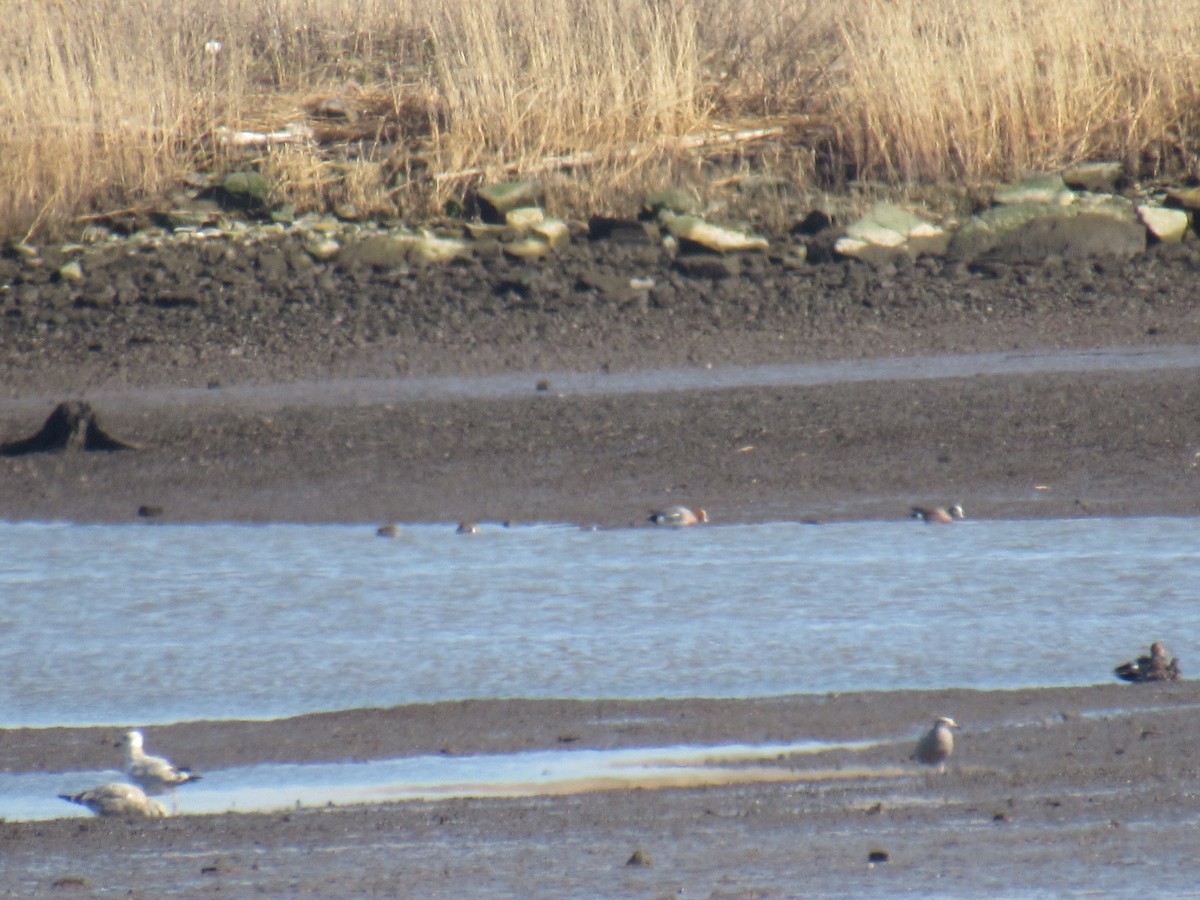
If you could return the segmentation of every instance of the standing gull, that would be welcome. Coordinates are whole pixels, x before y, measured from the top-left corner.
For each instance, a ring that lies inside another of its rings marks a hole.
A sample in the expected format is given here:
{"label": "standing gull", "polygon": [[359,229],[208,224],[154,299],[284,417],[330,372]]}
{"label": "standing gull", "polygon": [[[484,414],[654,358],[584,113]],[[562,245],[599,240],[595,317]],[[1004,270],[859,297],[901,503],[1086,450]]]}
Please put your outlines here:
{"label": "standing gull", "polygon": [[173,791],[177,786],[198,780],[202,777],[185,768],[178,768],[165,758],[147,755],[143,749],[143,735],[138,731],[134,730],[126,733],[122,742],[125,754],[124,767],[130,778],[148,794],[155,795]]}
{"label": "standing gull", "polygon": [[60,798],[86,807],[98,816],[105,817],[127,817],[162,818],[168,815],[167,809],[160,801],[150,798],[139,788],[130,784],[114,782],[101,785],[74,795],[60,794]]}
{"label": "standing gull", "polygon": [[958,727],[956,722],[948,717],[937,717],[932,728],[920,739],[911,758],[924,765],[937,766],[941,772],[945,772],[945,763],[953,753],[954,741],[951,729]]}

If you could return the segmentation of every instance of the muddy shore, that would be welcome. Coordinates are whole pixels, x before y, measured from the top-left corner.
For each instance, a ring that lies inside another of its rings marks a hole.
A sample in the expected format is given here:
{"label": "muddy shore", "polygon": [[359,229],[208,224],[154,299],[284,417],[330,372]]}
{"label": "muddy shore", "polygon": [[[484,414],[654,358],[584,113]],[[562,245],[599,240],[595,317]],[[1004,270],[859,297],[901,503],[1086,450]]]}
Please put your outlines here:
{"label": "muddy shore", "polygon": [[[770,897],[891,895],[914,892],[968,896],[1092,889],[1109,896],[1134,895],[1150,877],[1159,889],[1188,892],[1195,884],[1192,798],[1200,785],[1200,689],[1189,683],[1009,691],[911,691],[743,700],[473,702],[324,714],[271,722],[197,722],[151,729],[153,746],[207,771],[265,761],[351,761],[410,754],[778,742],[878,740],[867,748],[781,756],[749,774],[732,771],[692,788],[596,790],[556,797],[521,796],[181,817],[151,822],[85,819],[0,824],[5,861],[0,885],[13,894],[37,895],[57,887],[137,896],[235,894],[310,896],[380,893],[392,896],[631,896]],[[112,766],[114,729],[53,729],[4,732],[5,768],[91,769]],[[921,769],[906,759],[923,724],[937,712],[955,714],[962,727],[955,756],[945,776]],[[637,850],[649,865],[627,865]]]}
{"label": "muddy shore", "polygon": [[[407,273],[291,268],[250,256],[203,267],[192,258],[112,258],[84,285],[43,284],[0,300],[0,442],[32,435],[58,400],[90,398],[107,427],[140,450],[0,456],[0,519],[125,522],[152,506],[152,521],[349,521],[555,520],[616,527],[642,522],[649,508],[679,501],[708,507],[717,522],[905,516],[910,504],[961,500],[971,516],[1198,514],[1200,383],[1194,369],[1021,375],[605,396],[558,395],[537,373],[878,358],[961,352],[1200,344],[1196,248],[1154,250],[1129,262],[967,267],[928,260],[880,271],[840,264],[782,267],[755,260],[736,278],[692,278],[644,247],[616,261],[583,244],[553,264],[493,263]],[[341,712],[270,723],[187,723],[153,730],[155,748],[202,770],[262,761],[299,762],[546,748],[874,738],[885,742],[861,755],[777,760],[777,767],[874,768],[886,774],[700,787],[176,818],[154,823],[70,819],[0,825],[4,889],[19,896],[64,891],[138,896],[261,895],[773,897],[882,894],[986,895],[1092,889],[1112,895],[1195,888],[1192,802],[1198,783],[1196,689],[1185,683],[1000,692],[937,691],[731,701],[484,702]],[[529,396],[331,404],[271,398],[271,384],[339,378],[528,373]],[[15,771],[110,767],[111,729],[3,731],[0,765]],[[939,712],[965,724],[954,766],[944,778],[904,769],[915,735]],[[1087,661],[1080,681],[1104,681],[1113,661]],[[661,290],[628,294],[628,276],[651,277]],[[612,718],[635,715],[645,725],[614,729]],[[155,400],[153,392],[174,386],[199,389]],[[640,848],[654,864],[625,865]]]}

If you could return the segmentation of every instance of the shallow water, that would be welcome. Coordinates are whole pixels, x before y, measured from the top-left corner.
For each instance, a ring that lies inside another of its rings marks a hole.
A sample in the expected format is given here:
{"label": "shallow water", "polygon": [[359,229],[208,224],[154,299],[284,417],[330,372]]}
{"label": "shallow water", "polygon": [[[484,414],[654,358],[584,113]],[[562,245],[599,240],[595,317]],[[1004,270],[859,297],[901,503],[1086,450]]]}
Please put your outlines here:
{"label": "shallow water", "polygon": [[552,526],[486,527],[480,535],[457,536],[450,525],[409,526],[398,540],[381,540],[363,526],[0,525],[0,718],[6,725],[147,724],[202,718],[269,718],[312,711],[468,698],[753,696],[869,689],[950,687],[1008,688],[1110,681],[1112,666],[1161,636],[1184,661],[1196,657],[1200,627],[1200,528],[1189,518],[1092,519],[1045,521],[968,521],[938,528],[907,521],[804,525],[795,523],[601,531]]}

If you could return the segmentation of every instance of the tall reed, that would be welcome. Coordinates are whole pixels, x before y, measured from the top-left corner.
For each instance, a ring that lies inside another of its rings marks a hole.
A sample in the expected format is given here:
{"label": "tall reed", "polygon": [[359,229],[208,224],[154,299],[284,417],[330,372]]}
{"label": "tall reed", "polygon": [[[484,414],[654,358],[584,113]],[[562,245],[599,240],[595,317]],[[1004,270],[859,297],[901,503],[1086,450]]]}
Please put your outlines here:
{"label": "tall reed", "polygon": [[[309,209],[349,201],[371,210],[439,202],[461,192],[467,181],[433,175],[478,170],[493,178],[529,169],[548,156],[591,150],[595,163],[578,174],[589,203],[638,179],[668,181],[689,161],[664,150],[672,137],[779,115],[811,123],[756,160],[794,175],[789,154],[818,153],[838,172],[894,182],[997,178],[1086,158],[1120,158],[1135,172],[1193,168],[1200,129],[1200,0],[794,0],[214,0],[198,5],[169,0],[8,0],[0,25],[0,236],[71,231],[90,213],[154,204],[190,171],[252,165],[270,172],[280,197]],[[313,120],[313,95],[345,99],[357,130],[330,145],[272,148],[236,158],[215,136],[219,128],[272,130]]]}

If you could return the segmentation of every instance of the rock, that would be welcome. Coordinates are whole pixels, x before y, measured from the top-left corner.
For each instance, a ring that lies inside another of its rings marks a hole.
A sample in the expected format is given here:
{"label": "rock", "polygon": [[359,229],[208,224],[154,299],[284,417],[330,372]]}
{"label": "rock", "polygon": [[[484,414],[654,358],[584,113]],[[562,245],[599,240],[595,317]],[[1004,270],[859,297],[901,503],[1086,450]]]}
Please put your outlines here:
{"label": "rock", "polygon": [[696,207],[695,200],[689,195],[678,189],[670,189],[649,194],[643,201],[643,212],[650,217],[660,216],[663,212],[686,215],[694,214]]}
{"label": "rock", "polygon": [[648,852],[641,848],[637,848],[633,852],[631,856],[626,862],[626,866],[637,867],[649,867],[654,865],[653,858]]}
{"label": "rock", "polygon": [[1185,210],[1153,206],[1137,206],[1137,215],[1152,236],[1157,240],[1163,243],[1176,243],[1181,242],[1190,224],[1189,215]]}
{"label": "rock", "polygon": [[1170,190],[1167,194],[1167,203],[1172,206],[1193,211],[1200,211],[1200,187],[1182,187]]}
{"label": "rock", "polygon": [[519,229],[524,229],[542,222],[545,218],[544,212],[540,207],[532,206],[525,206],[509,210],[504,217],[506,224]]}
{"label": "rock", "polygon": [[845,235],[835,241],[833,249],[839,256],[855,258],[876,266],[887,263],[899,256],[938,255],[944,254],[952,236],[946,230],[901,207],[888,203],[879,203],[867,214],[846,228]]}
{"label": "rock", "polygon": [[58,270],[58,275],[61,280],[71,282],[79,282],[83,280],[83,271],[81,263],[77,260],[70,260],[62,265]]}
{"label": "rock", "polygon": [[552,249],[557,250],[570,242],[570,229],[564,221],[554,218],[547,218],[529,228],[531,232],[546,242]]}
{"label": "rock", "polygon": [[483,221],[494,223],[504,223],[506,214],[510,211],[519,207],[534,206],[539,202],[540,186],[534,182],[526,181],[517,181],[485,186],[476,194]]}
{"label": "rock", "polygon": [[719,252],[766,251],[769,247],[769,243],[765,238],[711,224],[696,216],[679,215],[666,211],[659,213],[659,219],[670,234],[682,242],[690,243],[711,251]]}
{"label": "rock", "polygon": [[531,259],[543,257],[551,253],[551,246],[540,237],[530,236],[502,245],[503,252],[513,257],[524,259]]}
{"label": "rock", "polygon": [[741,264],[738,257],[701,253],[678,255],[673,264],[674,269],[687,277],[717,280],[740,276]]}
{"label": "rock", "polygon": [[471,245],[461,239],[439,237],[425,230],[420,236],[404,238],[400,241],[407,246],[409,257],[415,261],[423,263],[444,263],[455,259],[468,258],[472,255]]}
{"label": "rock", "polygon": [[339,255],[342,248],[340,243],[336,240],[332,238],[324,238],[309,242],[305,246],[305,251],[314,259],[321,262],[329,261]]}
{"label": "rock", "polygon": [[0,444],[0,455],[13,456],[59,450],[82,451],[109,451],[137,449],[134,444],[118,439],[107,432],[100,423],[99,418],[88,403],[81,401],[68,401],[58,404],[37,433],[26,439]]}
{"label": "rock", "polygon": [[1144,251],[1146,243],[1146,229],[1133,215],[1131,206],[1127,209],[1107,197],[1103,202],[1078,204],[1065,207],[1052,204],[1032,203],[995,207],[973,218],[956,233],[950,243],[948,253],[953,259],[968,260],[983,257],[1004,262],[1022,262],[1039,261],[1053,255],[1069,258],[1100,257],[1125,258]]}
{"label": "rock", "polygon": [[1060,174],[1040,174],[1031,176],[1018,183],[1000,187],[993,194],[993,202],[998,205],[1008,205],[1038,203],[1062,205],[1072,202],[1072,193]]}
{"label": "rock", "polygon": [[225,176],[220,185],[221,192],[225,201],[242,209],[259,209],[265,207],[271,190],[270,184],[265,177],[254,171],[233,172]]}
{"label": "rock", "polygon": [[1123,163],[1106,161],[1081,163],[1070,167],[1062,172],[1062,179],[1066,186],[1073,189],[1095,192],[1112,192],[1123,177]]}
{"label": "rock", "polygon": [[379,269],[401,268],[408,264],[409,253],[408,244],[393,234],[368,235],[343,248],[339,255],[340,264],[348,266],[357,265],[373,267]]}

